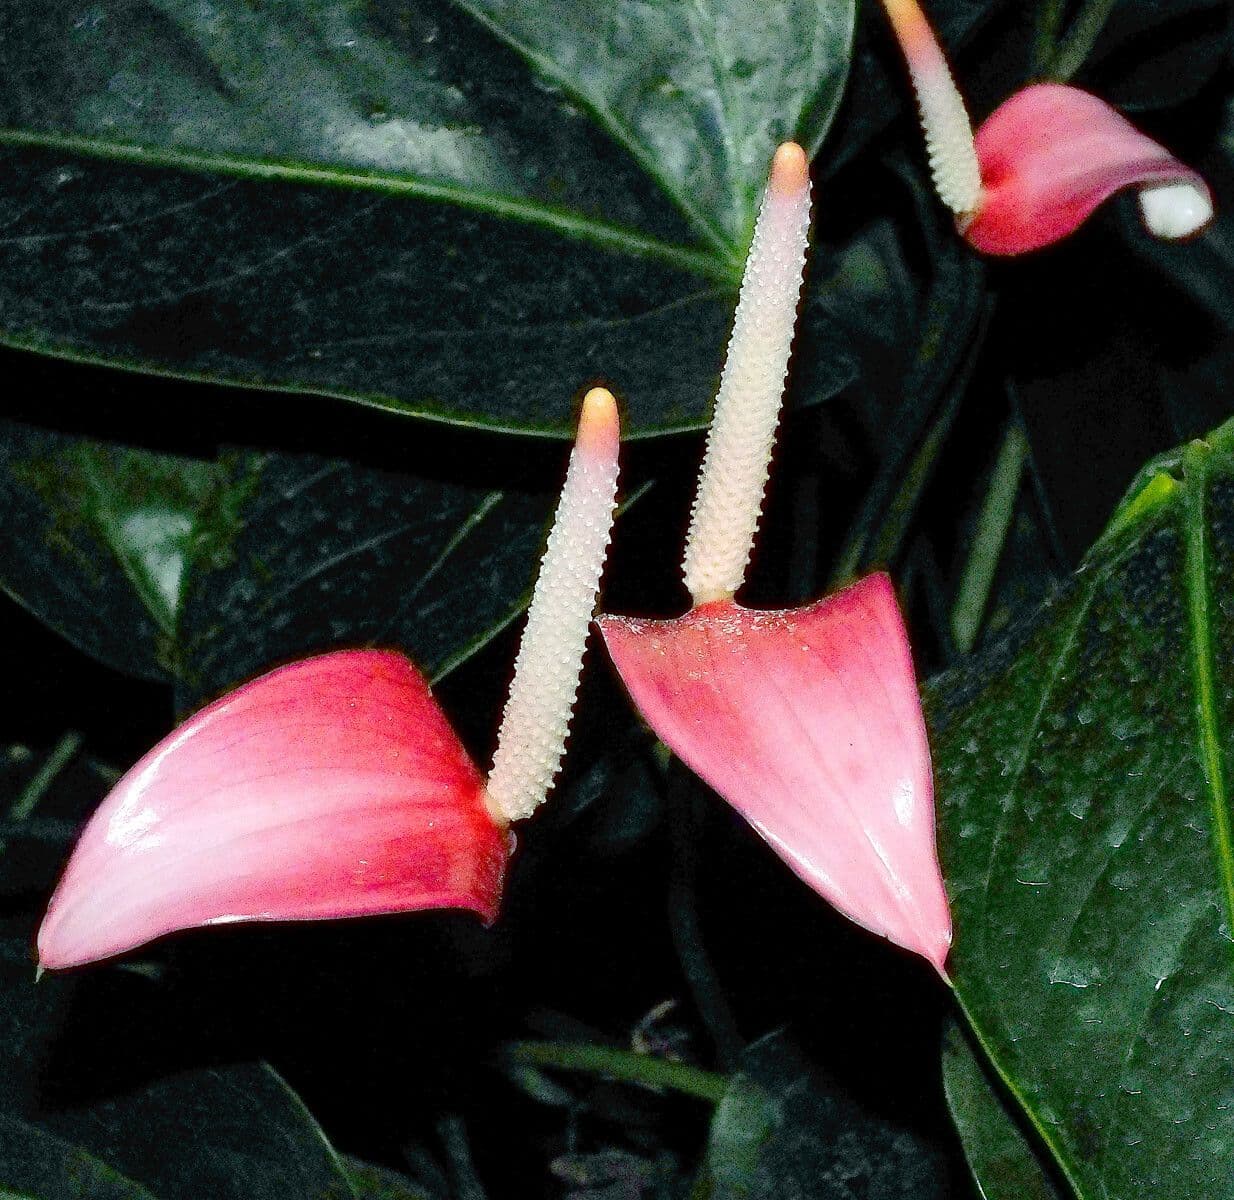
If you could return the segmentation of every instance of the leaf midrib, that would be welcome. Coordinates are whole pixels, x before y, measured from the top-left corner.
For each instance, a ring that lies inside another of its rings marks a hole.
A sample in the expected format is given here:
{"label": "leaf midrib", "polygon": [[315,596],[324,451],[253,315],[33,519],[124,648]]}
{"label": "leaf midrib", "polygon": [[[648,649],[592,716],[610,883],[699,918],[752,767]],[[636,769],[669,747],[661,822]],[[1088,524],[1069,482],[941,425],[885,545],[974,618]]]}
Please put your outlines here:
{"label": "leaf midrib", "polygon": [[597,123],[625,149],[679,209],[702,238],[711,245],[715,254],[714,261],[725,262],[730,282],[740,271],[740,256],[737,249],[718,226],[695,205],[686,191],[660,169],[654,158],[628,127],[605,105],[577,88],[571,78],[565,74],[545,55],[518,39],[469,0],[453,0],[454,4],[494,36],[506,43],[542,76],[550,80],[593,116]]}
{"label": "leaf midrib", "polygon": [[243,157],[199,150],[191,147],[150,147],[118,140],[0,127],[0,145],[60,151],[90,158],[261,181],[326,186],[446,203],[490,216],[528,224],[608,250],[659,262],[697,276],[734,287],[738,269],[729,257],[667,242],[630,228],[543,203],[399,175],[301,162]]}

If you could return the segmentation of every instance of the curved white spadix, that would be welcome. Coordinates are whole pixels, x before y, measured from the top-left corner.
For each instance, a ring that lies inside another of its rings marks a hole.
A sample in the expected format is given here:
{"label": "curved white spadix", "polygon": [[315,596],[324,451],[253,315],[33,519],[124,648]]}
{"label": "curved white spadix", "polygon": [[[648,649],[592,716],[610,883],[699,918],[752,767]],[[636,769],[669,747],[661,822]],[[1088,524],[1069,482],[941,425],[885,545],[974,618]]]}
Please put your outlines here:
{"label": "curved white spadix", "polygon": [[747,262],[687,536],[683,574],[695,605],[732,596],[742,583],[757,527],[786,377],[805,260],[810,211],[810,189],[807,160],[800,146],[787,142],[776,151]]}
{"label": "curved white spadix", "polygon": [[1202,229],[1213,219],[1214,211],[1211,196],[1205,191],[1191,183],[1179,182],[1141,188],[1139,202],[1146,227],[1154,235],[1164,239],[1175,240],[1188,237]]}
{"label": "curved white spadix", "polygon": [[882,0],[906,60],[916,96],[933,181],[940,199],[957,216],[975,213],[980,205],[982,182],[971,122],[940,46],[916,0]]}
{"label": "curved white spadix", "polygon": [[562,759],[584,651],[610,535],[616,494],[619,427],[615,400],[609,391],[596,387],[585,396],[574,450],[533,595],[499,732],[487,791],[490,808],[505,821],[528,817],[544,800]]}

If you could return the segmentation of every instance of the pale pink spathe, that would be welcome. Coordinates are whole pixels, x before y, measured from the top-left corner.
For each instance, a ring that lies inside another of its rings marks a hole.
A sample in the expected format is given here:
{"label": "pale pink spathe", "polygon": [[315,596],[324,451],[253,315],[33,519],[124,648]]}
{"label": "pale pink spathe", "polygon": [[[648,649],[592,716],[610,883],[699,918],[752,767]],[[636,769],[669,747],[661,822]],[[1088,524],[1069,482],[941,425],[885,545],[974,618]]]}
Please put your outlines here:
{"label": "pale pink spathe", "polygon": [[729,600],[702,605],[679,619],[662,621],[603,615],[599,621],[610,654],[640,713],[669,748],[750,821],[789,866],[816,891],[860,925],[924,956],[942,972],[951,940],[951,922],[936,852],[931,760],[906,633],[889,579],[878,573],[816,603],[800,609],[765,612],[746,609]]}
{"label": "pale pink spathe", "polygon": [[304,920],[443,907],[469,908],[490,921],[496,914],[507,856],[507,832],[486,809],[483,781],[413,664],[396,652],[361,650],[328,654],[297,662],[258,678],[202,710],[162,741],[125,775],[85,827],[38,934],[39,963],[48,969],[79,965],[125,951],[174,930],[240,920]]}
{"label": "pale pink spathe", "polygon": [[982,253],[1012,255],[1044,247],[1074,232],[1101,203],[1122,189],[1177,183],[1191,185],[1211,210],[1211,194],[1202,177],[1137,129],[1108,104],[1088,93],[1068,85],[1045,83],[1027,87],[1007,99],[978,129],[975,140],[982,180],[982,200],[974,216],[960,225],[966,239]]}

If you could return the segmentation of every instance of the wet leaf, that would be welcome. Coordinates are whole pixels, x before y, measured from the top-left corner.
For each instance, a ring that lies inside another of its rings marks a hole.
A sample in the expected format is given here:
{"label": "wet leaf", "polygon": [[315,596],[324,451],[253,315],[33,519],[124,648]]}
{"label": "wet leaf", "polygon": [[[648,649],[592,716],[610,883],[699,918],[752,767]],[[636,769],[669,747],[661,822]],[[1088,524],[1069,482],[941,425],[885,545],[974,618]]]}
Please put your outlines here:
{"label": "wet leaf", "polygon": [[1234,693],[1230,648],[1234,627],[1234,427],[1149,464],[1070,586],[1046,605],[1038,619],[982,658],[938,680],[929,691],[940,804],[941,852],[958,931],[949,969],[979,1041],[1081,1200],[1234,1195],[1228,1164],[1232,1148],[1234,967],[1231,944],[1234,879],[1228,765]]}

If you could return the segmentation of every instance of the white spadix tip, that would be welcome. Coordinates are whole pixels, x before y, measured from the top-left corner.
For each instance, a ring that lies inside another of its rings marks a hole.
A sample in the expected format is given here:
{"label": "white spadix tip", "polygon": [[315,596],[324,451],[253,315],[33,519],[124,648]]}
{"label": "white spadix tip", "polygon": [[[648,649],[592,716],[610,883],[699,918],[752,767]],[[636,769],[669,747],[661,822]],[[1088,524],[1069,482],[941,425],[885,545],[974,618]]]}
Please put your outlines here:
{"label": "white spadix tip", "polygon": [[1211,193],[1188,181],[1143,187],[1139,194],[1139,202],[1145,224],[1150,233],[1162,239],[1176,240],[1188,237],[1198,232],[1212,221],[1214,214]]}
{"label": "white spadix tip", "polygon": [[914,90],[933,183],[942,202],[958,217],[974,214],[981,204],[982,182],[971,122],[940,46],[923,12],[915,0],[882,0],[905,58]]}
{"label": "white spadix tip", "polygon": [[785,383],[803,275],[810,215],[810,189],[807,158],[800,146],[787,142],[776,151],[747,261],[687,536],[683,575],[695,605],[732,596],[743,581],[759,519]]}
{"label": "white spadix tip", "polygon": [[615,399],[605,388],[594,388],[584,397],[575,446],[533,594],[498,737],[487,793],[490,810],[505,822],[529,816],[545,800],[563,756],[586,643],[608,545],[614,512],[618,467],[619,423]]}

